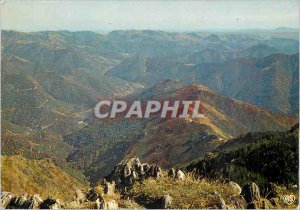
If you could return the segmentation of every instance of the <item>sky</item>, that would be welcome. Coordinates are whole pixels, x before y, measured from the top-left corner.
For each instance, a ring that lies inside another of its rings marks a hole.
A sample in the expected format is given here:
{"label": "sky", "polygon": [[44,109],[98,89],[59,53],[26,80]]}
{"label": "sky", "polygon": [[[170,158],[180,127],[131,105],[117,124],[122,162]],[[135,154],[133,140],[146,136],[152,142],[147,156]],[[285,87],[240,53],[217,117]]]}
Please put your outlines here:
{"label": "sky", "polygon": [[258,28],[265,29],[273,29],[279,27],[287,27],[298,28],[298,19],[299,5],[298,0],[224,0],[174,1],[160,1],[156,0],[148,1],[89,1],[85,0],[54,1],[4,0],[1,6],[1,28],[22,31],[61,30],[79,31],[83,30],[96,31],[104,31],[134,29],[145,29],[175,31],[227,30],[237,30]]}

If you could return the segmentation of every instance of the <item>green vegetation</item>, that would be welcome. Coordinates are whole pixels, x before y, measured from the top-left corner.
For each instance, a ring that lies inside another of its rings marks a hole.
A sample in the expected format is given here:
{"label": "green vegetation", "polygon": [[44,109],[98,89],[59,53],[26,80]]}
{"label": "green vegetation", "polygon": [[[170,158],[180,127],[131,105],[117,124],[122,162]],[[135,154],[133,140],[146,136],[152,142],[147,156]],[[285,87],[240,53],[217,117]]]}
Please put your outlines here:
{"label": "green vegetation", "polygon": [[188,170],[196,170],[201,175],[207,177],[217,177],[222,176],[238,183],[243,186],[250,181],[256,182],[264,194],[267,194],[266,186],[268,182],[271,182],[283,185],[287,187],[298,183],[298,130],[296,125],[293,129],[287,132],[250,133],[242,137],[231,140],[226,144],[217,149],[215,153],[211,154],[199,162],[188,166]]}

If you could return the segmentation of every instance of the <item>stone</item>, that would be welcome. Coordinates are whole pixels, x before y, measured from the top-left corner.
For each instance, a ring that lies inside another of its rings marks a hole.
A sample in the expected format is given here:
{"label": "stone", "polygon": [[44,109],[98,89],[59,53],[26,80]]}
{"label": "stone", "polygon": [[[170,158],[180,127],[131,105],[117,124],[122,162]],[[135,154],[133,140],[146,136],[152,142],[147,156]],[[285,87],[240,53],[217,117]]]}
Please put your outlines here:
{"label": "stone", "polygon": [[115,181],[116,185],[116,187],[120,188],[124,188],[125,187],[130,186],[137,181],[141,181],[147,178],[153,177],[154,178],[159,179],[162,175],[162,170],[159,166],[155,165],[150,165],[146,163],[141,163],[139,159],[140,158],[135,157],[130,159],[129,160],[123,161],[116,165],[113,171],[107,176],[105,178],[110,181]]}
{"label": "stone", "polygon": [[147,173],[147,177],[155,177],[155,166],[153,165],[151,165]]}
{"label": "stone", "polygon": [[1,195],[1,203],[2,207],[8,208],[11,209],[35,209],[39,208],[41,203],[42,203],[42,200],[39,195],[32,195],[34,196],[25,195],[18,197],[15,196],[8,192],[2,192]]}
{"label": "stone", "polygon": [[268,206],[267,201],[263,200],[262,199],[261,209],[269,209],[269,204]]}
{"label": "stone", "polygon": [[253,182],[250,182],[250,183],[244,186],[242,190],[241,194],[245,199],[247,203],[252,203],[254,201],[259,201],[260,199],[260,194],[258,186]]}
{"label": "stone", "polygon": [[279,197],[279,193],[278,193],[276,185],[273,183],[267,183],[266,188],[266,189],[268,193],[267,192],[267,197],[268,199],[272,198]]}
{"label": "stone", "polygon": [[164,209],[171,208],[172,203],[172,199],[174,199],[168,194],[166,195],[164,195],[161,199],[161,208]]}
{"label": "stone", "polygon": [[231,180],[228,184],[232,190],[233,191],[233,195],[235,196],[239,196],[241,194],[242,190],[240,186],[236,183],[232,181]]}
{"label": "stone", "polygon": [[218,207],[218,208],[222,209],[226,209],[226,205],[224,200],[221,195],[217,192],[215,192],[216,198],[216,203]]}
{"label": "stone", "polygon": [[32,195],[34,196],[30,197],[29,202],[30,200],[30,204],[29,209],[38,209],[43,201],[42,202],[42,198],[38,195]]}
{"label": "stone", "polygon": [[25,196],[16,197],[14,201],[13,200],[15,207],[22,208],[28,208],[26,207],[30,205],[29,203],[28,205],[27,196],[23,195]]}
{"label": "stone", "polygon": [[8,192],[1,192],[1,205],[3,208],[7,208],[7,207],[11,201],[15,196]]}
{"label": "stone", "polygon": [[298,185],[296,184],[292,185],[289,185],[288,188],[291,189],[298,189]]}
{"label": "stone", "polygon": [[173,178],[175,178],[176,175],[175,170],[176,169],[172,168],[168,171],[168,177]]}
{"label": "stone", "polygon": [[75,200],[79,203],[83,203],[86,199],[86,195],[81,191],[83,190],[77,189],[76,188],[75,195]]}
{"label": "stone", "polygon": [[99,195],[98,194],[94,188],[90,188],[92,189],[88,190],[86,197],[87,200],[92,202],[96,201]]}
{"label": "stone", "polygon": [[112,200],[108,201],[103,201],[100,206],[101,208],[99,209],[104,209],[109,210],[118,209],[118,204],[115,200]]}
{"label": "stone", "polygon": [[7,206],[7,208],[12,209],[29,209],[29,208],[31,204],[31,202],[26,195],[22,195],[24,196],[16,197],[12,198],[10,202]]}
{"label": "stone", "polygon": [[101,209],[101,203],[99,198],[97,198],[95,202],[96,204],[95,208],[96,206],[96,209]]}
{"label": "stone", "polygon": [[42,202],[40,206],[41,209],[59,209],[61,208],[60,201],[58,199],[48,198]]}
{"label": "stone", "polygon": [[143,170],[146,174],[149,170],[150,168],[150,165],[147,163],[143,163],[145,164],[142,164]]}
{"label": "stone", "polygon": [[138,164],[140,165],[137,165],[137,169],[136,172],[138,176],[141,176],[145,174],[144,168],[142,164]]}
{"label": "stone", "polygon": [[111,183],[106,181],[105,184],[104,189],[104,193],[108,195],[113,195],[115,192],[115,183],[113,180]]}
{"label": "stone", "polygon": [[160,179],[158,178],[162,177],[162,170],[159,166],[155,166],[154,169],[154,176],[153,177],[157,179]]}
{"label": "stone", "polygon": [[139,176],[137,172],[133,170],[132,172],[131,170],[131,177],[133,180],[137,180],[139,177]]}
{"label": "stone", "polygon": [[175,178],[182,181],[185,179],[185,175],[182,171],[178,169],[176,172],[176,177]]}

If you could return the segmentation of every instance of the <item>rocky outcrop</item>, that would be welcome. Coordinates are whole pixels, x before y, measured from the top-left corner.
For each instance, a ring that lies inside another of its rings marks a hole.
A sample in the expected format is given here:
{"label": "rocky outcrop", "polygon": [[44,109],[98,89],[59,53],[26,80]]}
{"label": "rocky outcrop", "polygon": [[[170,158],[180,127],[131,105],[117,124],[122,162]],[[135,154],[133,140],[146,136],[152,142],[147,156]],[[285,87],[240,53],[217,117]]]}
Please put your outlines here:
{"label": "rocky outcrop", "polygon": [[1,206],[7,209],[33,209],[40,208],[40,206],[42,203],[43,202],[41,198],[37,195],[29,196],[31,195],[25,195],[18,197],[8,192],[1,192]]}
{"label": "rocky outcrop", "polygon": [[250,183],[244,186],[241,193],[242,195],[245,199],[247,203],[251,203],[255,201],[259,201],[260,197],[260,192],[258,187],[254,182],[250,182]]}
{"label": "rocky outcrop", "polygon": [[75,200],[62,202],[58,199],[52,198],[47,198],[43,200],[37,195],[29,196],[31,195],[16,196],[8,192],[1,192],[1,206],[6,209],[84,209],[88,208],[95,209],[93,208],[100,209],[118,209],[118,204],[116,200],[108,198],[104,198],[103,194],[99,195],[93,187],[85,193],[80,190],[76,190],[75,195]]}
{"label": "rocky outcrop", "polygon": [[150,165],[146,163],[142,164],[139,159],[139,158],[135,157],[125,161],[123,161],[117,165],[115,167],[111,174],[106,177],[106,179],[110,181],[114,181],[117,187],[123,187],[132,185],[133,183],[137,181],[141,181],[147,178],[152,177],[158,179],[162,176],[162,170],[159,166],[155,165]]}

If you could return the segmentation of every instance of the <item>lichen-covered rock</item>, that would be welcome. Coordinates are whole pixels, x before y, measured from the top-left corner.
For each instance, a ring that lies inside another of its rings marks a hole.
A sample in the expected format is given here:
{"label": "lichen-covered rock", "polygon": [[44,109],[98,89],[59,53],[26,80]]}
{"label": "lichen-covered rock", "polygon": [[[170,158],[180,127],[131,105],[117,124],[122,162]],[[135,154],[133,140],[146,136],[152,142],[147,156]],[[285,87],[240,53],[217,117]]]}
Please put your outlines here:
{"label": "lichen-covered rock", "polygon": [[231,180],[228,184],[232,190],[234,196],[237,196],[241,194],[242,190],[240,186],[236,183],[232,181]]}
{"label": "lichen-covered rock", "polygon": [[150,165],[146,163],[142,164],[139,159],[139,158],[135,157],[125,161],[120,162],[122,163],[117,164],[111,174],[106,177],[107,180],[111,181],[115,181],[116,186],[118,187],[122,187],[131,186],[134,182],[139,181],[141,181],[147,178],[152,177],[158,179],[162,176],[162,170],[159,166],[155,165]]}
{"label": "lichen-covered rock", "polygon": [[254,201],[259,201],[260,197],[260,192],[258,187],[254,182],[250,182],[250,183],[244,186],[241,193],[242,195],[245,199],[247,203],[252,203]]}

